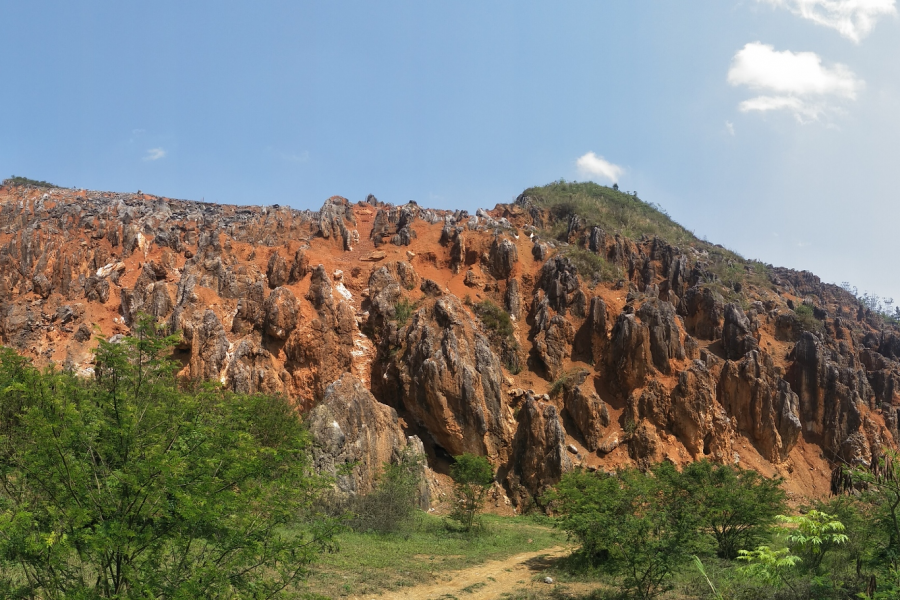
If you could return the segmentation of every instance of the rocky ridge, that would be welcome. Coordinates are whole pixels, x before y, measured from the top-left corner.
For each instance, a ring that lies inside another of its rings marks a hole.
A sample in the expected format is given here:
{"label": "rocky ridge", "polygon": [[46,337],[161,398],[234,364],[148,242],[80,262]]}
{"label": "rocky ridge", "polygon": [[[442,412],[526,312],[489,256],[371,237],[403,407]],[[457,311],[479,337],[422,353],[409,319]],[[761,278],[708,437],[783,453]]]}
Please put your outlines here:
{"label": "rocky ridge", "polygon": [[[811,496],[826,493],[834,464],[870,462],[897,439],[900,392],[900,331],[841,288],[820,282],[813,274],[758,265],[699,240],[683,238],[675,245],[656,235],[630,236],[591,223],[588,216],[545,200],[538,187],[506,205],[474,214],[385,204],[371,196],[357,203],[333,196],[316,212],[278,206],[236,207],[151,196],[6,185],[0,190],[0,341],[44,364],[52,362],[89,376],[96,339],[126,334],[141,315],[149,315],[182,337],[173,354],[183,377],[215,380],[235,391],[285,394],[308,416],[317,446],[316,465],[330,473],[346,462],[359,465],[338,483],[346,494],[370,490],[382,462],[396,460],[409,443],[426,454],[440,481],[452,455],[469,452],[488,456],[498,469],[497,508],[526,506],[571,468],[606,469],[670,460],[678,464],[705,457],[755,468],[768,476],[785,476],[793,494]],[[487,316],[491,305],[509,318],[508,327]]]}

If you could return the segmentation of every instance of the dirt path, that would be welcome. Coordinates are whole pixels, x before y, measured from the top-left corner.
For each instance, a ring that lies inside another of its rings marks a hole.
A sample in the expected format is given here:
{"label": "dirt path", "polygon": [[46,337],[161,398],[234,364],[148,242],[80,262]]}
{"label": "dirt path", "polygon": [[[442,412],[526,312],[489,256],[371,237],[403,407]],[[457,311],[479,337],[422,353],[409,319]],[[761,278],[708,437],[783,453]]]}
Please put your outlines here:
{"label": "dirt path", "polygon": [[[518,554],[503,560],[491,561],[467,569],[436,574],[437,582],[388,593],[387,597],[409,600],[437,600],[441,599],[476,600],[494,600],[502,597],[502,594],[533,585],[547,585],[541,582],[532,583],[533,576],[549,567],[555,558],[564,556],[572,551],[570,547],[558,546],[539,551]],[[364,600],[370,600],[368,594]]]}

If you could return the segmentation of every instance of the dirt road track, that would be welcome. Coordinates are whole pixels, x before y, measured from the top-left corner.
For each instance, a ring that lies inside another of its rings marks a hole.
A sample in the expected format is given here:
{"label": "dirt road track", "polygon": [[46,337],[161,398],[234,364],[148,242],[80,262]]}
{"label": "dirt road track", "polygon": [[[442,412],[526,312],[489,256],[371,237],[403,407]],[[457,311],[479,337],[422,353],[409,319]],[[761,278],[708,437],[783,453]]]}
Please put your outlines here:
{"label": "dirt road track", "polygon": [[436,582],[386,593],[380,597],[371,595],[359,596],[354,600],[365,600],[391,598],[406,600],[447,600],[454,598],[461,600],[494,600],[502,597],[502,594],[533,585],[547,585],[541,582],[535,583],[531,582],[533,577],[550,566],[554,559],[564,556],[573,550],[568,547],[558,546],[539,551],[518,554],[503,560],[491,561],[467,569],[436,574]]}

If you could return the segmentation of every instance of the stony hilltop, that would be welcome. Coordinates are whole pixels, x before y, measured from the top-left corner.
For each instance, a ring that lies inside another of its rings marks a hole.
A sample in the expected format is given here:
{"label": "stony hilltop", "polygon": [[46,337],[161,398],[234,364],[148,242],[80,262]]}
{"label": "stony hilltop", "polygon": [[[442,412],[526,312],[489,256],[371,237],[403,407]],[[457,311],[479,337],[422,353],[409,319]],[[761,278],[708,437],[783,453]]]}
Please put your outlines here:
{"label": "stony hilltop", "polygon": [[720,246],[699,240],[655,207],[611,188],[562,182],[527,190],[514,201],[477,214],[385,204],[370,196],[360,203],[333,196],[316,213],[277,206],[229,206],[133,194],[36,187],[8,180],[0,188],[0,341],[44,365],[51,363],[89,376],[97,340],[126,334],[143,313],[183,336],[173,355],[184,377],[214,380],[235,391],[286,394],[306,414],[315,439],[317,468],[339,475],[339,488],[351,493],[368,491],[382,462],[395,460],[408,445],[427,455],[432,493],[437,501],[450,456],[469,452],[488,456],[498,470],[494,504],[500,510],[526,506],[575,466],[610,470],[624,464],[648,465],[665,459],[680,464],[705,457],[785,477],[792,495],[813,496],[827,494],[832,467],[842,463],[869,463],[897,439],[900,398],[900,328],[840,287],[822,283],[816,276],[746,260]]}

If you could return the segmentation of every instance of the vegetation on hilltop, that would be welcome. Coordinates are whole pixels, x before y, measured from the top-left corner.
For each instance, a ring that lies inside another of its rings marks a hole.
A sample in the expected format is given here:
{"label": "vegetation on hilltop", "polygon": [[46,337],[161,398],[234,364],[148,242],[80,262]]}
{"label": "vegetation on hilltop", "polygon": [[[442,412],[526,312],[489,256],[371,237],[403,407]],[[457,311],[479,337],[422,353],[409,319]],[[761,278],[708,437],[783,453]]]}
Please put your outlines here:
{"label": "vegetation on hilltop", "polygon": [[[656,237],[680,249],[694,248],[698,253],[698,259],[704,266],[705,284],[714,286],[730,301],[746,304],[746,299],[740,291],[744,285],[768,286],[771,267],[758,261],[746,259],[723,246],[699,239],[689,230],[672,219],[660,205],[642,200],[634,193],[627,193],[591,182],[568,182],[561,180],[542,186],[529,188],[521,194],[539,208],[547,209],[552,222],[545,224],[544,236],[566,242],[571,219],[577,215],[580,227],[586,231],[595,226],[610,235],[617,234],[637,241],[643,237]],[[620,266],[609,264],[604,258],[579,247],[570,247],[563,250],[587,281],[593,285],[601,281],[608,281],[620,276]]]}
{"label": "vegetation on hilltop", "polygon": [[13,175],[2,183],[5,185],[28,185],[45,188],[57,188],[57,185],[44,181],[31,179],[26,177],[18,176]]}
{"label": "vegetation on hilltop", "polygon": [[618,233],[624,236],[637,239],[644,235],[658,237],[674,245],[689,245],[699,242],[694,234],[676,222],[658,205],[641,200],[636,194],[631,194],[591,182],[568,182],[561,180],[543,186],[527,188],[522,195],[529,198],[539,207],[548,209],[554,220],[552,228],[555,237],[565,233],[570,216],[578,215],[586,227],[597,226],[612,234]]}

